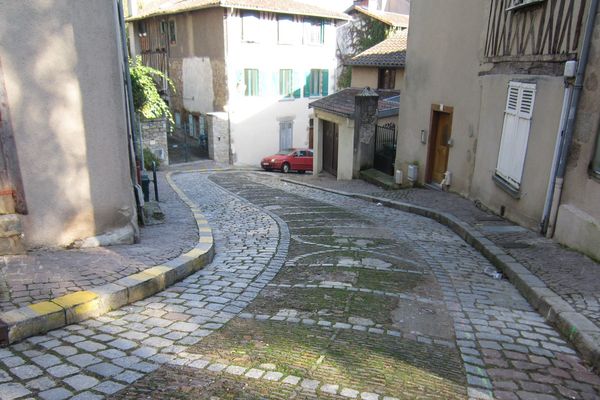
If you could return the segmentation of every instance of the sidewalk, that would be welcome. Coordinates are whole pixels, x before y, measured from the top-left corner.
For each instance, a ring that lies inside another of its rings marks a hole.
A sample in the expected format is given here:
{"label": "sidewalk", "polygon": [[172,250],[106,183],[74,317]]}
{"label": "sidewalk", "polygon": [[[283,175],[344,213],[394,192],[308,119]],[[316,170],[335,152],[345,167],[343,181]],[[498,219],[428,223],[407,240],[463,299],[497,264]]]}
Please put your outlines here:
{"label": "sidewalk", "polygon": [[[475,203],[452,193],[417,188],[392,191],[385,191],[378,187],[360,180],[346,181],[337,181],[332,176],[324,175],[316,176],[290,174],[284,177],[290,181],[312,185],[320,188],[342,192],[364,198],[364,195],[420,207],[437,213],[448,214],[463,222],[477,236],[487,239],[503,252],[512,257],[516,263],[506,260],[509,268],[522,266],[544,283],[539,285],[529,285],[518,276],[515,283],[525,296],[548,319],[559,327],[592,364],[600,365],[600,265],[582,254],[565,248],[533,231],[514,224],[496,215],[478,208]],[[566,302],[568,306],[559,301],[553,301],[554,297],[558,297]],[[589,334],[584,337],[576,333],[584,331]],[[567,316],[566,320],[556,317],[560,314]],[[500,263],[503,258],[498,256]],[[549,291],[543,288],[544,284]]]}
{"label": "sidewalk", "polygon": [[157,225],[147,226],[140,229],[141,239],[139,244],[72,250],[56,248],[31,251],[25,255],[0,257],[0,311],[2,312],[79,291],[107,284],[171,260],[193,248],[198,242],[198,232],[195,219],[191,211],[170,187],[165,178],[165,173],[161,171],[158,175],[160,205],[165,215],[165,223]]}

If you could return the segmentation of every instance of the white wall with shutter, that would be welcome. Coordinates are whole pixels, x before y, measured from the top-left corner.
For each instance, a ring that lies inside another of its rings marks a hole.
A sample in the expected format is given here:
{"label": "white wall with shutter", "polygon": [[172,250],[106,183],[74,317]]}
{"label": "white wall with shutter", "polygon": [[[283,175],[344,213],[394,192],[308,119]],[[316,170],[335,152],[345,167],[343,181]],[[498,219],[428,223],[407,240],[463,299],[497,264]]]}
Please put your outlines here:
{"label": "white wall with shutter", "polygon": [[497,165],[496,170],[496,174],[518,190],[520,187],[526,154],[535,98],[536,86],[532,84],[517,82],[510,82],[508,92],[504,122]]}

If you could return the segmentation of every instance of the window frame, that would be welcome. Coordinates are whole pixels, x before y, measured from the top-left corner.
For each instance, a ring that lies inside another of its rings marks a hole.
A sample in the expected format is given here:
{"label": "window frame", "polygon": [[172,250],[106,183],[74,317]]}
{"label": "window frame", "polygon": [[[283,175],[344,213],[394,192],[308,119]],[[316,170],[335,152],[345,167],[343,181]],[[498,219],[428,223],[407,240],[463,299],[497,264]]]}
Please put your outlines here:
{"label": "window frame", "polygon": [[[260,96],[260,74],[258,69],[252,68],[245,68],[243,74],[244,72],[244,97],[255,97]],[[251,81],[255,79],[255,84]]]}
{"label": "window frame", "polygon": [[[322,18],[308,17],[304,19],[304,44],[309,45],[325,45],[325,20]],[[313,34],[317,29],[318,26],[319,38],[316,42],[313,39]]]}
{"label": "window frame", "polygon": [[[279,70],[279,96],[287,99],[294,98],[294,73],[293,69],[283,68]],[[287,86],[289,86],[289,89],[287,93],[285,91],[285,87],[284,83],[287,83]],[[290,76],[285,76],[287,72]]]}
{"label": "window frame", "polygon": [[260,24],[261,14],[259,11],[247,10],[241,10],[241,38],[243,42],[250,43],[260,43]]}
{"label": "window frame", "polygon": [[170,45],[176,45],[177,43],[177,30],[176,23],[175,19],[169,19],[168,24],[168,37]]}
{"label": "window frame", "polygon": [[[296,20],[293,15],[283,14],[277,14],[277,43],[281,45],[290,45],[299,44],[302,39],[302,33]],[[282,32],[284,33],[282,36]]]}
{"label": "window frame", "polygon": [[386,67],[378,69],[378,89],[395,89],[395,85],[397,70],[396,68]]}

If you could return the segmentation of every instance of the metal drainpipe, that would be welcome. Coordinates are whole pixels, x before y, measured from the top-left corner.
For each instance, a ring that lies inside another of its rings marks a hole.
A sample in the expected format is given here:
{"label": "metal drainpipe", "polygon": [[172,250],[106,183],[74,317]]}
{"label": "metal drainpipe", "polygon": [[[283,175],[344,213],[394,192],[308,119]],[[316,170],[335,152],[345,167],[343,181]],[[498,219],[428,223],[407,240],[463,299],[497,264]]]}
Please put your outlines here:
{"label": "metal drainpipe", "polygon": [[561,151],[566,124],[572,96],[573,88],[570,82],[565,77],[565,89],[564,93],[563,104],[555,146],[555,149],[553,157],[545,203],[541,221],[540,224],[540,231],[542,234],[546,234],[550,218],[550,213],[553,200],[557,170],[560,159]]}
{"label": "metal drainpipe", "polygon": [[546,237],[551,238],[554,234],[557,216],[561,198],[568,157],[573,136],[578,107],[582,90],[589,54],[596,16],[598,12],[598,0],[592,0],[590,6],[584,38],[582,45],[582,49],[577,71],[567,123],[562,145],[554,186],[554,195],[549,220],[548,229],[546,233]]}

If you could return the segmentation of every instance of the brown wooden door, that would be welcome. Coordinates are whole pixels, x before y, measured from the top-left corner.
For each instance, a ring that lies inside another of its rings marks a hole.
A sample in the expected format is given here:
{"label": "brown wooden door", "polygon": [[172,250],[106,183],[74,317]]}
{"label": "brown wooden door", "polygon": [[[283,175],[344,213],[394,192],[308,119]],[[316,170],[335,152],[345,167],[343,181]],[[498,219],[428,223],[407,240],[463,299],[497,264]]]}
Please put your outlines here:
{"label": "brown wooden door", "polygon": [[339,136],[337,124],[327,121],[323,121],[323,168],[325,171],[337,176],[338,152],[338,142]]}
{"label": "brown wooden door", "polygon": [[447,112],[436,111],[434,110],[432,115],[431,134],[427,170],[427,182],[441,183],[448,168],[449,148],[449,141],[451,136],[452,114]]}

